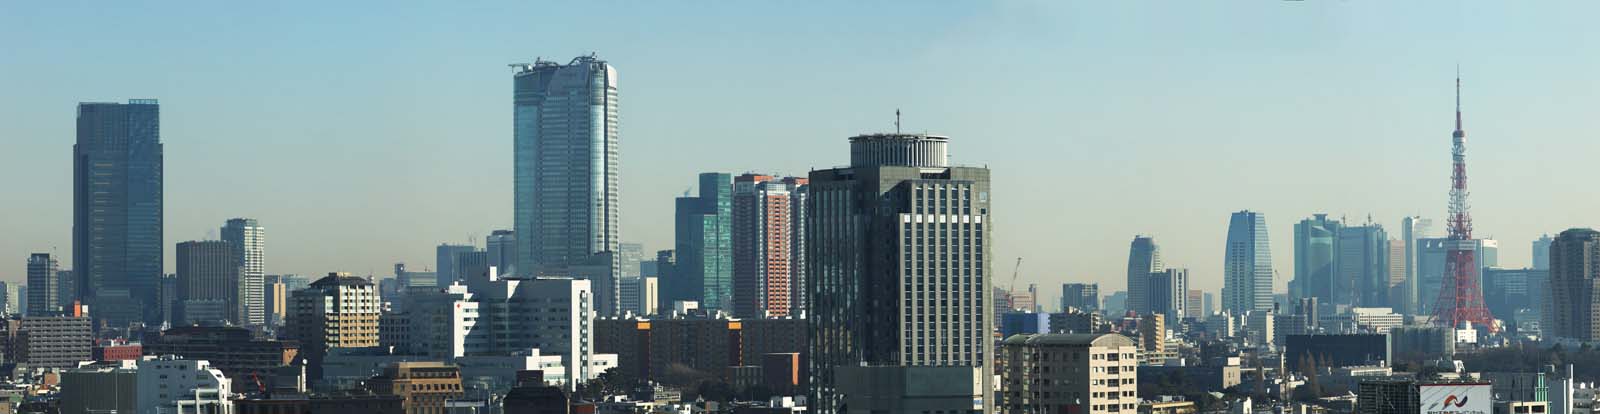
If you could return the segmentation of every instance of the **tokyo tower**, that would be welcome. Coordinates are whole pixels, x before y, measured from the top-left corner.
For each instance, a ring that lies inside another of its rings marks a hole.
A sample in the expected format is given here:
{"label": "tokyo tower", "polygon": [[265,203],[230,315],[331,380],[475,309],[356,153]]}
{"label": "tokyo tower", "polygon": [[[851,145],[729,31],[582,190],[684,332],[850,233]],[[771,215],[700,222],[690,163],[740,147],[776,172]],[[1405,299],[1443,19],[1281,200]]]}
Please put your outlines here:
{"label": "tokyo tower", "polygon": [[1476,256],[1477,243],[1472,237],[1472,225],[1469,211],[1465,155],[1465,134],[1463,129],[1460,92],[1461,84],[1459,74],[1456,79],[1456,98],[1455,129],[1452,135],[1452,172],[1447,224],[1448,228],[1447,257],[1446,271],[1434,310],[1433,320],[1437,323],[1459,329],[1469,322],[1493,333],[1497,330],[1492,316],[1485,305],[1482,291],[1479,283]]}

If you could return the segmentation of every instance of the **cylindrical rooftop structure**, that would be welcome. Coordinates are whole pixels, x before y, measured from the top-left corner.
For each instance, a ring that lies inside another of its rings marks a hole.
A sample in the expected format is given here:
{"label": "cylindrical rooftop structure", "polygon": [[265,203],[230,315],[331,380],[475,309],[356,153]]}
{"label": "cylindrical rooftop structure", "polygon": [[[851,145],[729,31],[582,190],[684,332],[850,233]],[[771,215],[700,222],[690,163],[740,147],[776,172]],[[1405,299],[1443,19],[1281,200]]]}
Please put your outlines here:
{"label": "cylindrical rooftop structure", "polygon": [[935,167],[949,167],[949,161],[947,149],[949,137],[923,134],[880,133],[859,135],[850,138],[851,146],[851,167],[886,166]]}

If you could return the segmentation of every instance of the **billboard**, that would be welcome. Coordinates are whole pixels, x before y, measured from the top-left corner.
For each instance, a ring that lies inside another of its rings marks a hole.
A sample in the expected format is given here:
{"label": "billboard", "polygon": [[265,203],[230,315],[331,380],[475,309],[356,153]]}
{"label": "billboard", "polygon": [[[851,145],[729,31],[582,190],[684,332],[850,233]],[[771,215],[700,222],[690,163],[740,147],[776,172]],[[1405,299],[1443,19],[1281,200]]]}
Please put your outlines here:
{"label": "billboard", "polygon": [[1421,414],[1492,414],[1492,398],[1491,385],[1487,383],[1459,383],[1457,384],[1423,384],[1419,386],[1420,408]]}

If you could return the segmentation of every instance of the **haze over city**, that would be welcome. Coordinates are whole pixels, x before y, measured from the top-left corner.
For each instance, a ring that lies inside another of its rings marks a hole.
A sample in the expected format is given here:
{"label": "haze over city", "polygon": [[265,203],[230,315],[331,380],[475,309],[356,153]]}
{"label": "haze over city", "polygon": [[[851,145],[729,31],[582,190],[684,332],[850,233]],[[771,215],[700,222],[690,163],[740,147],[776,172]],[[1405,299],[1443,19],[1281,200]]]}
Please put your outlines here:
{"label": "haze over city", "polygon": [[[1600,152],[1592,108],[1600,65],[1595,3],[1389,2],[1309,2],[1233,3],[1021,2],[925,5],[911,2],[708,4],[685,3],[271,4],[6,4],[0,12],[0,176],[12,195],[0,204],[0,256],[16,259],[52,250],[71,263],[73,111],[79,102],[159,98],[165,147],[167,269],[173,268],[171,243],[211,238],[228,217],[254,217],[270,230],[267,273],[387,275],[393,262],[428,266],[439,243],[461,242],[512,226],[511,63],[597,54],[617,68],[621,85],[621,238],[652,251],[672,248],[673,198],[693,187],[698,172],[798,174],[848,164],[848,136],[893,129],[897,109],[907,130],[949,136],[953,164],[987,166],[994,172],[994,273],[1010,275],[1014,258],[1024,257],[1020,283],[1039,283],[1049,304],[1063,281],[1099,282],[1105,292],[1122,289],[1129,241],[1137,234],[1156,235],[1167,265],[1190,268],[1195,286],[1212,292],[1222,287],[1222,246],[1231,212],[1245,209],[1265,213],[1279,292],[1292,275],[1292,224],[1317,212],[1394,227],[1407,214],[1444,221],[1457,68],[1461,72],[1476,235],[1500,240],[1502,266],[1527,267],[1533,238],[1593,224],[1600,197],[1582,185],[1593,177],[1591,156]],[[0,280],[22,281],[24,267],[0,267]]]}

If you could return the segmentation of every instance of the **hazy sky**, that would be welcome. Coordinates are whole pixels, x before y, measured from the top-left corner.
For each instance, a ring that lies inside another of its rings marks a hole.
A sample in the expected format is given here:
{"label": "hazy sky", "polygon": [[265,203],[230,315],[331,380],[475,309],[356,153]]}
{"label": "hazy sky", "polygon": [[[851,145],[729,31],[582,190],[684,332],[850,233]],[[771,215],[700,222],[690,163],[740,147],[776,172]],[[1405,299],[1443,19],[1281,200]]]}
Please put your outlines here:
{"label": "hazy sky", "polygon": [[1156,235],[1168,265],[1189,267],[1196,287],[1219,290],[1228,213],[1246,208],[1267,214],[1279,290],[1292,275],[1292,223],[1319,211],[1396,228],[1402,215],[1444,216],[1448,180],[1453,74],[1458,62],[1464,75],[1472,198],[1478,234],[1502,240],[1502,265],[1527,266],[1532,238],[1598,221],[1596,107],[1600,68],[1600,3],[1310,1],[1288,2],[666,2],[200,2],[6,2],[0,5],[0,181],[6,188],[0,214],[0,280],[21,280],[28,252],[54,250],[71,263],[71,151],[77,102],[160,98],[165,147],[167,270],[178,241],[212,238],[227,217],[256,217],[268,228],[266,272],[316,274],[338,270],[386,275],[394,261],[432,267],[434,246],[511,227],[511,63],[597,53],[620,70],[623,239],[670,249],[672,202],[702,171],[803,173],[848,163],[848,135],[892,129],[893,111],[902,109],[907,129],[949,135],[955,162],[993,168],[996,273],[1009,274],[1016,256],[1026,257],[1021,276],[1054,298],[1065,281],[1098,281],[1105,292],[1122,289],[1128,242],[1139,233]]}

